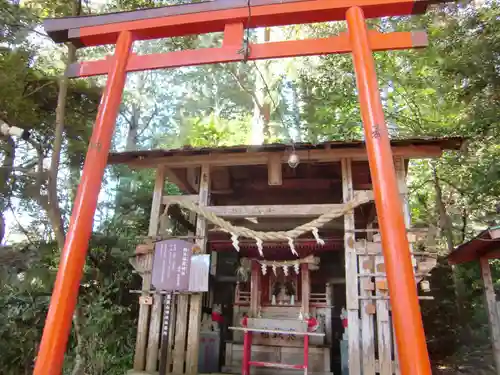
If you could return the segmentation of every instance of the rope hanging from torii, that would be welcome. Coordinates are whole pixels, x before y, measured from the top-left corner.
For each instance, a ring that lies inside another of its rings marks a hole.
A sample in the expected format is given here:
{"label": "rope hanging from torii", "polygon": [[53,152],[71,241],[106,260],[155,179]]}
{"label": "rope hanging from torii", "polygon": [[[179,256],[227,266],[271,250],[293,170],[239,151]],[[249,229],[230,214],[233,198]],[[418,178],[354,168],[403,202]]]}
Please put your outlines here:
{"label": "rope hanging from torii", "polygon": [[263,241],[287,241],[293,254],[298,256],[293,240],[306,233],[311,232],[318,244],[323,245],[326,243],[319,237],[318,230],[331,221],[346,214],[361,205],[367,203],[373,199],[371,191],[356,191],[353,199],[343,205],[342,209],[339,211],[328,212],[309,222],[287,231],[268,231],[270,232],[257,231],[241,226],[236,226],[218,216],[205,207],[201,206],[194,202],[173,196],[169,196],[169,201],[166,207],[163,215],[166,215],[169,205],[177,204],[190,211],[202,216],[209,221],[223,230],[231,234],[233,245],[238,252],[240,250],[238,239],[240,237],[255,239],[259,253],[263,257]]}

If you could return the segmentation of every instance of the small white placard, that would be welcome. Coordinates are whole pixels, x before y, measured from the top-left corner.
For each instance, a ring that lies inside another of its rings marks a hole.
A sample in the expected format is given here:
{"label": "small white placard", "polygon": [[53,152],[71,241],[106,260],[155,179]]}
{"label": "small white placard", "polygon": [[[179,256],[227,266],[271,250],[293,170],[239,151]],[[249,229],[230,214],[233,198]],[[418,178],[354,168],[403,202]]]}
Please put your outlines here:
{"label": "small white placard", "polygon": [[190,270],[189,287],[189,292],[208,292],[209,277],[210,267],[210,254],[203,254],[201,255],[193,255],[191,258]]}

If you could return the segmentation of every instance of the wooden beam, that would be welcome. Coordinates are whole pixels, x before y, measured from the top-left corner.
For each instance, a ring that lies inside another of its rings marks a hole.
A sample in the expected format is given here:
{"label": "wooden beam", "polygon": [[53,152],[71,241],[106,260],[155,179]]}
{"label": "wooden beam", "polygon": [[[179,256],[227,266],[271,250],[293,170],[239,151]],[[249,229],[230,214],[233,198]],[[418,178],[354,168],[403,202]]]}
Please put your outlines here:
{"label": "wooden beam", "polygon": [[480,264],[484,287],[484,291],[488,313],[489,324],[490,326],[490,332],[494,359],[495,361],[497,375],[500,375],[500,318],[498,310],[497,312],[496,296],[493,284],[491,272],[488,259],[484,258],[480,258]]}
{"label": "wooden beam", "polygon": [[[271,205],[233,206],[208,206],[207,208],[218,216],[233,219],[251,217],[261,218],[259,217],[274,218],[284,217],[291,218],[304,218],[317,216],[331,212],[341,213],[346,205],[344,204],[318,204],[316,205]],[[371,200],[373,197],[372,191],[358,191],[354,193],[354,198],[360,201],[366,198]]]}
{"label": "wooden beam", "polygon": [[168,215],[183,227],[189,231],[195,232],[195,226],[190,222],[188,218],[185,217],[183,212],[181,210],[180,206],[175,204],[169,206],[167,211]]}
{"label": "wooden beam", "polygon": [[268,162],[268,185],[275,186],[282,185],[283,181],[282,174],[282,170],[281,155],[278,153],[274,154],[270,154]]}
{"label": "wooden beam", "polygon": [[[249,28],[279,26],[318,22],[338,21],[346,19],[346,11],[351,7],[360,6],[367,18],[377,18],[387,16],[398,16],[425,13],[427,7],[431,1],[399,0],[377,0],[363,1],[341,0],[333,2],[326,0],[279,0],[252,1],[238,0],[220,1],[214,2],[205,2],[138,10],[133,12],[121,12],[89,17],[83,16],[81,20],[70,17],[44,20],[45,31],[58,43],[72,41],[76,46],[93,46],[116,43],[119,34],[124,31],[130,31],[137,40],[154,39],[223,31],[227,25],[245,22],[245,27]],[[249,12],[253,16],[247,21]]]}
{"label": "wooden beam", "polygon": [[[198,360],[201,316],[202,300],[202,294],[198,293],[190,295],[190,305],[188,329],[186,361],[186,374],[198,374]],[[204,206],[208,205],[209,201],[210,181],[210,167],[204,164],[201,169],[199,196],[199,205]],[[197,238],[196,243],[200,248],[202,253],[206,253],[207,235],[207,222],[205,218],[198,214],[196,225],[196,234]]]}
{"label": "wooden beam", "polygon": [[[348,316],[348,324],[349,350],[348,354],[349,368],[350,375],[361,375],[360,346],[360,330],[359,311],[358,288],[358,273],[356,249],[355,248],[355,233],[353,232],[355,228],[354,213],[350,212],[344,216],[344,225],[345,233],[344,237],[345,259],[346,289],[346,300]],[[354,196],[352,177],[352,161],[349,159],[341,159],[342,179],[342,190],[344,203],[350,201]]]}
{"label": "wooden beam", "polygon": [[[243,61],[244,57],[240,51],[242,47],[233,46],[228,47],[191,49],[164,53],[159,53],[142,55],[132,54],[127,67],[127,72],[195,66],[209,64]],[[260,44],[250,44],[247,60],[264,60],[290,57],[350,53],[351,49],[347,32],[339,35],[327,38],[285,41]],[[370,45],[374,51],[399,50],[413,48],[423,48],[427,46],[427,34],[423,31],[382,33],[375,31],[369,31]],[[109,65],[109,59],[90,61],[70,64],[65,74],[70,78],[81,77],[87,77],[107,74]]]}
{"label": "wooden beam", "polygon": [[[164,165],[170,168],[184,168],[208,164],[212,166],[260,165],[265,165],[268,163],[270,152],[248,152],[239,154],[233,153],[210,153],[205,155],[171,156],[155,157],[138,159],[125,163],[134,168],[151,168],[160,165]],[[308,151],[298,150],[297,153],[302,163],[325,162],[330,162],[339,161],[343,158],[349,158],[355,161],[367,161],[367,156],[365,148],[339,148],[336,149],[306,150]],[[423,146],[393,146],[392,151],[394,156],[402,156],[405,158],[436,158],[442,156],[442,150],[440,146],[428,145]],[[289,155],[283,154],[281,158],[281,163],[286,163]]]}
{"label": "wooden beam", "polygon": [[197,195],[183,195],[181,196],[163,196],[162,199],[162,203],[165,205],[171,204],[173,200],[189,200],[189,201],[197,203],[199,198],[199,196]]}
{"label": "wooden beam", "polygon": [[192,194],[196,191],[189,182],[187,176],[187,172],[183,169],[179,170],[175,168],[169,168],[165,171],[167,179],[174,184],[183,192]]}
{"label": "wooden beam", "polygon": [[[329,193],[333,186],[340,182],[339,180],[332,178],[295,178],[293,179],[286,179],[282,181],[280,185],[283,189],[292,190],[328,190]],[[244,188],[250,190],[257,192],[264,191],[269,191],[269,185],[273,185],[268,182],[261,180],[250,181],[246,182]]]}

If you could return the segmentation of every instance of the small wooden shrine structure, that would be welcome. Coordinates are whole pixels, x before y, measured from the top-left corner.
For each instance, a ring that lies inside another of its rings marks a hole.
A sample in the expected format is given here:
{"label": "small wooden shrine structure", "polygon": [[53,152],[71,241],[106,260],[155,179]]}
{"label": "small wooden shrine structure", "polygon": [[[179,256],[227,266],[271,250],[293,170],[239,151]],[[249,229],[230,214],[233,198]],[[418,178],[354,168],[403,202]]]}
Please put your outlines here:
{"label": "small wooden shrine structure", "polygon": [[500,375],[500,307],[496,297],[489,261],[491,259],[500,259],[500,225],[489,228],[483,231],[473,238],[457,247],[448,257],[449,263],[453,265],[458,265],[474,261],[478,261],[481,269],[481,273],[484,285],[484,292],[490,327],[490,334],[497,375]]}
{"label": "small wooden shrine structure", "polygon": [[[187,229],[202,252],[211,253],[210,292],[201,294],[177,294],[170,334],[170,371],[177,374],[203,372],[207,352],[203,336],[204,332],[218,332],[220,358],[212,372],[246,373],[241,364],[250,358],[256,374],[286,373],[292,369],[302,369],[305,341],[308,348],[308,372],[314,374],[339,374],[342,366],[347,368],[346,357],[349,350],[349,373],[353,375],[392,374],[398,372],[397,354],[394,345],[387,283],[374,203],[370,199],[372,186],[364,142],[327,142],[319,145],[296,144],[293,151],[286,145],[240,146],[236,147],[141,151],[110,154],[110,163],[127,165],[133,168],[156,168],[156,175],[149,231],[151,241],[172,237],[167,220],[175,220]],[[151,289],[152,242],[139,246],[131,262],[143,279],[133,373],[153,373],[157,370],[162,311],[162,296]],[[261,254],[255,240],[240,237],[236,240],[200,215],[196,216],[171,204],[191,201],[235,225],[265,232],[292,229],[328,212],[337,212],[339,217],[331,221],[312,234],[308,233],[292,241],[263,241]],[[438,158],[444,150],[460,148],[461,138],[445,139],[412,139],[391,141],[402,203],[406,201],[406,173],[409,159]],[[420,247],[414,247],[413,254],[416,284],[427,277],[436,263],[436,257]],[[414,244],[426,232],[411,230],[408,206],[404,204],[409,239]],[[165,181],[176,184],[185,196],[164,196]],[[250,352],[245,352],[244,335],[251,324],[255,328]],[[300,163],[293,169],[287,163],[292,152],[299,157]],[[215,325],[206,313],[215,311],[222,318]],[[342,215],[347,203],[362,202]],[[314,332],[308,339],[304,339],[303,331]],[[291,335],[276,331],[294,331]]]}

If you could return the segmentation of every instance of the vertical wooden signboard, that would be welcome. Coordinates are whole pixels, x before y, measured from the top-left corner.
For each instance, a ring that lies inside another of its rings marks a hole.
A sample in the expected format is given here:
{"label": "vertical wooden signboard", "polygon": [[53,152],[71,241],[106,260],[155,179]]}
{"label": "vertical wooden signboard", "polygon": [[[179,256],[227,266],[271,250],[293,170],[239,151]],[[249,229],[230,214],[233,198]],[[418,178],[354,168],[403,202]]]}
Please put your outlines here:
{"label": "vertical wooden signboard", "polygon": [[168,363],[170,319],[173,297],[173,292],[204,292],[208,291],[208,283],[210,263],[210,255],[193,255],[193,243],[176,239],[157,242],[155,246],[155,253],[153,262],[152,277],[152,283],[156,290],[166,292],[164,299],[164,306],[163,321],[161,335],[161,341],[159,375],[165,375],[167,372]]}

